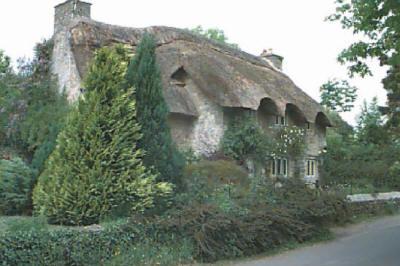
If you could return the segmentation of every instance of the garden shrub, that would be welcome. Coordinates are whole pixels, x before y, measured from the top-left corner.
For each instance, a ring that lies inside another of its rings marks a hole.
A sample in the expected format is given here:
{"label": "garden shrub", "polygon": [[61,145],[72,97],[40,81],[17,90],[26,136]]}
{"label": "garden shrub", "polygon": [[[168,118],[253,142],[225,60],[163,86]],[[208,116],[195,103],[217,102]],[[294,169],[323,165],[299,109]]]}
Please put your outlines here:
{"label": "garden shrub", "polygon": [[344,223],[348,221],[349,213],[345,196],[337,193],[331,193],[309,188],[302,180],[294,178],[288,179],[284,178],[280,180],[282,187],[275,189],[274,204],[286,207],[297,219],[320,226],[326,226],[331,224]]}
{"label": "garden shrub", "polygon": [[236,164],[232,161],[224,160],[209,161],[203,160],[187,165],[184,170],[185,179],[183,184],[185,189],[185,193],[180,193],[176,198],[176,204],[185,204],[189,202],[214,203],[226,211],[241,211],[239,207],[234,199],[244,197],[248,194],[250,182],[247,172],[241,167]]}
{"label": "garden shrub", "polygon": [[264,162],[269,158],[272,150],[272,145],[268,136],[264,133],[254,117],[249,114],[236,117],[230,122],[226,131],[225,131],[221,146],[223,153],[227,156],[238,161],[242,162],[248,159],[252,159],[257,161]]}
{"label": "garden shrub", "polygon": [[192,243],[186,240],[179,239],[175,242],[165,244],[150,240],[135,246],[127,248],[123,250],[108,261],[104,262],[106,266],[135,265],[159,265],[166,266],[185,265],[194,262],[192,255]]}
{"label": "garden shrub", "polygon": [[76,108],[72,110],[64,129],[58,136],[56,148],[47,162],[46,169],[41,175],[34,192],[35,211],[48,217],[50,223],[73,225],[84,225],[96,223],[103,217],[107,216],[117,209],[128,209],[127,217],[131,212],[140,211],[153,207],[155,198],[164,196],[172,191],[169,183],[156,182],[156,176],[150,173],[142,163],[143,150],[138,149],[137,144],[141,137],[140,126],[137,122],[135,109],[134,88],[127,88],[125,79],[128,57],[125,49],[120,45],[110,48],[103,48],[98,50],[90,67],[85,82],[86,93],[79,99]]}
{"label": "garden shrub", "polygon": [[287,211],[281,208],[272,209],[264,205],[259,205],[250,212],[242,215],[235,213],[230,213],[224,212],[214,205],[208,204],[197,204],[193,203],[180,209],[174,210],[160,217],[147,220],[142,220],[136,217],[131,220],[132,224],[142,224],[147,230],[143,230],[148,237],[173,233],[182,238],[191,240],[194,244],[193,257],[202,261],[214,261],[219,259],[246,256],[258,253],[275,248],[285,243],[293,241],[302,242],[312,238],[317,232],[314,226],[296,219]]}
{"label": "garden shrub", "polygon": [[0,215],[9,215],[26,214],[30,212],[31,194],[31,189],[33,181],[34,171],[20,158],[16,157],[10,160],[0,160]]}

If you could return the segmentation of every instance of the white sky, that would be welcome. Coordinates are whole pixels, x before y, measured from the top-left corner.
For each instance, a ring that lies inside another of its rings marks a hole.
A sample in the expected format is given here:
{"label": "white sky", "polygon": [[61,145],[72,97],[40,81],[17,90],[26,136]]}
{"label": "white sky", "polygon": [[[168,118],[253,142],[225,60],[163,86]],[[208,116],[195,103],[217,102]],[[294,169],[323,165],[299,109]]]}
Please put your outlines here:
{"label": "white sky", "polygon": [[[283,71],[289,75],[297,85],[311,96],[319,101],[319,87],[330,78],[346,78],[346,68],[336,63],[336,57],[341,50],[349,45],[356,39],[350,32],[343,30],[338,23],[324,22],[324,18],[335,10],[334,0],[306,0],[302,1],[290,0],[209,0],[195,1],[173,0],[147,0],[143,1],[135,0],[91,0],[92,5],[92,18],[106,23],[134,27],[143,27],[155,25],[163,25],[184,28],[192,28],[200,24],[205,28],[219,28],[224,30],[230,41],[239,44],[242,50],[257,55],[261,53],[263,49],[272,48],[274,52],[284,57]],[[14,0],[10,1],[2,0],[0,4],[0,49],[4,50],[15,61],[20,57],[32,57],[32,49],[35,43],[52,36],[53,24],[54,6],[64,1],[60,0]],[[356,103],[356,109],[342,116],[353,125],[355,116],[359,111],[359,107],[363,100],[378,96],[380,104],[385,104],[386,94],[382,87],[381,80],[386,72],[375,63],[373,69],[375,76],[371,78],[357,78],[349,81],[359,88],[359,97]]]}

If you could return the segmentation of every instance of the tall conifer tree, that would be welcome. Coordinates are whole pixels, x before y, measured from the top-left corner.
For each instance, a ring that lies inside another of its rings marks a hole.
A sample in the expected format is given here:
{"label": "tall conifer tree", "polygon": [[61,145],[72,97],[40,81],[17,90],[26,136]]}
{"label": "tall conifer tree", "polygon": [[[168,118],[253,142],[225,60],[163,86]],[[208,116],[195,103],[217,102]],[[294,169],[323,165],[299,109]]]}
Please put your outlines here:
{"label": "tall conifer tree", "polygon": [[145,151],[143,161],[146,167],[153,167],[160,175],[160,180],[171,182],[180,186],[180,179],[184,162],[183,156],[178,151],[172,141],[169,127],[167,123],[167,117],[169,113],[168,107],[164,99],[162,85],[160,69],[156,61],[156,53],[155,55],[156,44],[154,39],[150,34],[145,34],[137,48],[136,53],[129,65],[127,77],[128,83],[136,88],[137,112],[137,118],[142,130],[143,137],[139,142],[139,147]]}
{"label": "tall conifer tree", "polygon": [[125,49],[120,45],[113,48],[103,48],[98,51],[90,68],[85,84],[86,92],[80,99],[76,108],[71,114],[64,129],[59,135],[57,146],[47,163],[47,168],[40,177],[34,193],[34,203],[37,211],[47,216],[51,222],[75,225],[97,223],[100,218],[108,215],[113,211],[123,206],[133,209],[152,207],[155,196],[169,191],[169,185],[165,183],[156,183],[154,175],[148,173],[141,162],[142,152],[137,146],[137,142],[141,139],[140,127],[136,120],[134,89],[127,89],[125,78],[128,59]]}

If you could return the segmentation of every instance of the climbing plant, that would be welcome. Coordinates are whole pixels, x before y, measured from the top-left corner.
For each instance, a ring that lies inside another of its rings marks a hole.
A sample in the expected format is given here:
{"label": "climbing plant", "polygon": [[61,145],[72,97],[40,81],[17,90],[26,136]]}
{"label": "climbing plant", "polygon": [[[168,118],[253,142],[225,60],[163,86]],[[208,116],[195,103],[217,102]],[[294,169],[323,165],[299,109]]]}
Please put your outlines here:
{"label": "climbing plant", "polygon": [[270,155],[272,144],[271,146],[270,140],[258,124],[254,116],[248,114],[237,117],[230,122],[222,140],[222,150],[225,155],[239,161],[243,161],[247,159],[251,159],[260,162],[265,162]]}
{"label": "climbing plant", "polygon": [[225,155],[239,161],[243,161],[247,159],[262,163],[273,157],[290,155],[295,156],[299,156],[304,153],[305,145],[305,129],[295,126],[284,126],[277,129],[275,128],[271,128],[271,133],[265,133],[257,122],[256,117],[250,114],[245,114],[239,116],[232,120],[225,132],[222,142],[222,150]]}
{"label": "climbing plant", "polygon": [[295,126],[283,126],[285,127],[280,127],[276,135],[274,143],[275,144],[271,153],[272,158],[273,157],[286,155],[299,156],[303,154],[305,147],[305,129]]}

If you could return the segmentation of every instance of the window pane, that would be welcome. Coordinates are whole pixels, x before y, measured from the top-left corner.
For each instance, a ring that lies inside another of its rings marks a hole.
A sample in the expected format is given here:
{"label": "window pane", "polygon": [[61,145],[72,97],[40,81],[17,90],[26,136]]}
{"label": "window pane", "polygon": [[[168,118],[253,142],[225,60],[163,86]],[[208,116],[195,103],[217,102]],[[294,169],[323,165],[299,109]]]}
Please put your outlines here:
{"label": "window pane", "polygon": [[276,168],[275,160],[276,159],[272,160],[272,168],[271,166],[272,170],[272,175],[276,175],[276,170],[275,166]]}
{"label": "window pane", "polygon": [[282,160],[283,166],[283,175],[285,175],[286,177],[287,173],[287,160],[285,159]]}
{"label": "window pane", "polygon": [[313,177],[315,174],[315,161],[313,160],[310,162],[312,163],[311,174]]}
{"label": "window pane", "polygon": [[281,159],[277,159],[277,163],[276,161],[277,167],[277,174],[280,174],[278,175],[282,174],[281,171]]}

